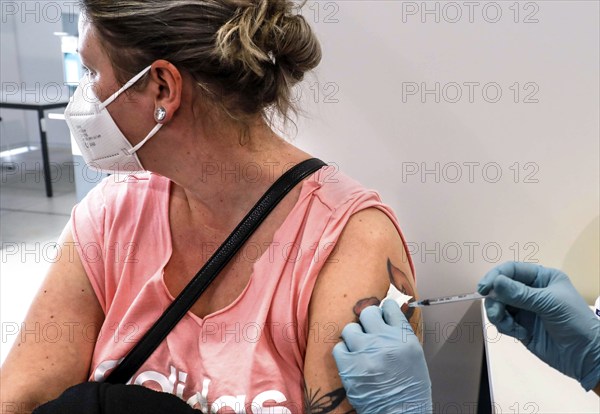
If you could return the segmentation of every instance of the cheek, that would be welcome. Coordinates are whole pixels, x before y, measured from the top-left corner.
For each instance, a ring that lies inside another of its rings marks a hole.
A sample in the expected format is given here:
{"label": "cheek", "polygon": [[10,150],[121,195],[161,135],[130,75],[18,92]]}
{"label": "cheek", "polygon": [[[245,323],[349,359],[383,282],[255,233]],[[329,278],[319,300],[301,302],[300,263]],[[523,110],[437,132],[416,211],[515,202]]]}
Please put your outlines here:
{"label": "cheek", "polygon": [[121,131],[130,142],[134,144],[142,140],[154,125],[153,111],[153,107],[146,102],[137,94],[129,93],[131,94],[124,93],[108,107],[109,113]]}
{"label": "cheek", "polygon": [[119,89],[118,84],[114,80],[106,76],[103,76],[99,74],[95,74],[90,78],[92,90],[101,103],[102,102],[106,101],[113,93]]}

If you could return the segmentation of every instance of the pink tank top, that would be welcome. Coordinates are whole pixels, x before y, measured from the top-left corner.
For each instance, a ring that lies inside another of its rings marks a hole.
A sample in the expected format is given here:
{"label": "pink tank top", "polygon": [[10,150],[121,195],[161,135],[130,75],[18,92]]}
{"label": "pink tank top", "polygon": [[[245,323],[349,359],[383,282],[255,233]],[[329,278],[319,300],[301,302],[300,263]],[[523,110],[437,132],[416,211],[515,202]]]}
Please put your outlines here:
{"label": "pink tank top", "polygon": [[[387,214],[400,232],[397,220],[391,209],[382,203],[378,194],[366,188],[329,165],[302,182],[299,199],[274,236],[271,246],[244,246],[246,254],[261,252],[247,286],[236,300],[228,306],[201,319],[189,311],[129,382],[177,395],[193,407],[207,412],[230,413],[304,413],[303,392],[303,369],[308,333],[308,309],[312,291],[318,276],[350,216],[361,209],[375,207]],[[102,381],[173,300],[163,281],[163,269],[172,254],[168,212],[170,180],[155,173],[143,173],[120,181],[114,176],[108,177],[92,190],[72,211],[72,225],[75,244],[95,293],[105,314],[105,319],[94,349],[89,381]],[[207,257],[209,252],[199,252]]]}

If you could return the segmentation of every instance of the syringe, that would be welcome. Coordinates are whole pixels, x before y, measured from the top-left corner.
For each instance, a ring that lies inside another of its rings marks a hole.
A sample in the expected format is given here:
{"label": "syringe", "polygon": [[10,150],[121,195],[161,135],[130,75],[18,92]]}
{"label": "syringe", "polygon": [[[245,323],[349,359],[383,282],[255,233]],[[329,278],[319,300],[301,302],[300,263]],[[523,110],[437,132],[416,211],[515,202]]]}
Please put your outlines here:
{"label": "syringe", "polygon": [[476,292],[472,293],[468,293],[455,295],[451,296],[447,296],[435,298],[431,298],[413,302],[408,303],[408,307],[422,307],[426,306],[443,304],[456,302],[474,300],[481,299],[487,297],[493,297],[493,295],[484,296]]}

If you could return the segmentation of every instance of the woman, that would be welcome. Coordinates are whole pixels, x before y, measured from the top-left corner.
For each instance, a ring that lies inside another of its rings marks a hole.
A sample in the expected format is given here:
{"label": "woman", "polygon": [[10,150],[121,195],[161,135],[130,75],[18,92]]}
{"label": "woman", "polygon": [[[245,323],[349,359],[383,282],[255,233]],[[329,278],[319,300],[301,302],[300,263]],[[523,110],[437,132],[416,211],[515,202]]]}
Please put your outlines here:
{"label": "woman", "polygon": [[[285,117],[292,111],[290,89],[321,61],[319,42],[302,16],[292,12],[293,3],[285,0],[133,0],[129,1],[83,0],[79,52],[88,72],[65,115],[91,167],[103,170],[137,171],[123,181],[109,176],[73,209],[71,220],[60,237],[61,259],[53,264],[27,316],[24,327],[54,323],[63,328],[59,338],[42,338],[37,342],[22,336],[12,349],[2,370],[2,402],[27,408],[54,398],[68,387],[81,381],[102,381],[181,290],[269,186],[291,166],[311,157],[272,131],[268,114],[278,112]],[[194,408],[225,412],[327,413],[351,411],[331,352],[343,327],[356,318],[362,309],[385,298],[391,281],[401,291],[415,297],[413,270],[394,214],[376,195],[330,166],[312,174],[287,195],[130,382],[177,395]],[[81,122],[85,116],[99,119],[100,131],[87,130]],[[85,112],[87,94],[104,103]],[[419,313],[409,316],[414,325],[420,321]],[[126,146],[112,140],[121,133]]]}

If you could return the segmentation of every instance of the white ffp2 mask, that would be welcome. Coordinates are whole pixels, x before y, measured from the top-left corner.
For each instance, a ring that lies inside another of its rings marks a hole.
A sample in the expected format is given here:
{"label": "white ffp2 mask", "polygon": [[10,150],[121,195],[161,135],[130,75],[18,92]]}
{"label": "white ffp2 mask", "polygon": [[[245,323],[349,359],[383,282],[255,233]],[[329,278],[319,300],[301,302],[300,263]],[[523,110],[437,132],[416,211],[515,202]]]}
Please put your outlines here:
{"label": "white ffp2 mask", "polygon": [[136,154],[137,150],[159,131],[163,124],[157,123],[144,139],[133,147],[116,124],[106,108],[110,104],[121,94],[141,78],[152,66],[148,66],[130,80],[104,102],[99,102],[92,89],[88,76],[83,77],[65,111],[65,119],[81,151],[84,160],[90,169],[108,173],[123,173],[137,172],[145,170]]}

